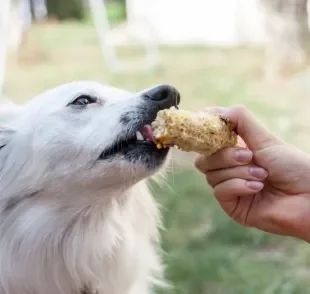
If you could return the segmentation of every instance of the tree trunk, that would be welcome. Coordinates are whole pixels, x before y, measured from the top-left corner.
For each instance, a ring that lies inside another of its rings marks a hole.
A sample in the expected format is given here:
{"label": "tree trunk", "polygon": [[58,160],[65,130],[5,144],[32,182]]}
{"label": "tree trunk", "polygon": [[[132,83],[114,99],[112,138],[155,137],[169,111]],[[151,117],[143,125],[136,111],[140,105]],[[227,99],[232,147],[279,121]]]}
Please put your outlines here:
{"label": "tree trunk", "polygon": [[82,0],[47,0],[47,4],[48,16],[51,17],[56,18],[60,20],[71,19],[82,20],[84,17],[84,1]]}

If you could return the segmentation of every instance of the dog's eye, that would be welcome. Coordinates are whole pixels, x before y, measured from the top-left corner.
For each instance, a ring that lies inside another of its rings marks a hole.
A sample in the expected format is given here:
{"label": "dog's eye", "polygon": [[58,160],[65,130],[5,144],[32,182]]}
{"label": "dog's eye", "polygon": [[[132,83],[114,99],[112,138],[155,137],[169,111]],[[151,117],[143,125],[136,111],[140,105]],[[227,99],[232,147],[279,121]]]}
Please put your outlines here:
{"label": "dog's eye", "polygon": [[85,106],[89,104],[96,103],[96,99],[90,96],[86,95],[82,95],[78,97],[70,104],[75,105]]}

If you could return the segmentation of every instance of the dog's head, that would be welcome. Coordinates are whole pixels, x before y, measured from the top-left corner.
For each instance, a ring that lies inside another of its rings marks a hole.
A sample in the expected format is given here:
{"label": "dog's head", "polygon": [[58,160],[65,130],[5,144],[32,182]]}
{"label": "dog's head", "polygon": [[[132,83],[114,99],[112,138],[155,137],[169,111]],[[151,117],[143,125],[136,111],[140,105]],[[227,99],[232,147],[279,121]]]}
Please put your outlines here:
{"label": "dog's head", "polygon": [[154,173],[164,162],[168,153],[168,149],[158,150],[156,146],[150,125],[159,110],[177,105],[180,101],[180,96],[176,89],[166,84],[136,93],[132,93],[93,82],[75,82],[66,84],[46,92],[33,99],[25,105],[19,108],[11,107],[0,109],[0,176],[7,184],[12,180],[32,183],[36,181],[41,186],[36,189],[43,189],[47,186],[63,188],[64,184],[77,191],[87,186],[89,191],[110,187],[126,187]]}

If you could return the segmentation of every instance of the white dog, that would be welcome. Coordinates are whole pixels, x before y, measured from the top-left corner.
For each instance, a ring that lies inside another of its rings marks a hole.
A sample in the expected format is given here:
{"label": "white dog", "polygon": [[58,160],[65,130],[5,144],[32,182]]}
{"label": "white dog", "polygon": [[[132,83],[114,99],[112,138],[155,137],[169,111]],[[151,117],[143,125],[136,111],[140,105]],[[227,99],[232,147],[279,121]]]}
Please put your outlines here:
{"label": "white dog", "polygon": [[0,107],[0,294],[78,294],[87,293],[110,294],[150,294],[155,282],[162,280],[162,270],[158,251],[158,227],[160,223],[158,208],[148,190],[145,180],[161,168],[168,154],[168,149],[157,150],[150,125],[159,110],[178,104],[180,99],[178,92],[171,86],[163,85],[134,94],[93,82],[73,82],[45,92],[23,106],[5,104]]}

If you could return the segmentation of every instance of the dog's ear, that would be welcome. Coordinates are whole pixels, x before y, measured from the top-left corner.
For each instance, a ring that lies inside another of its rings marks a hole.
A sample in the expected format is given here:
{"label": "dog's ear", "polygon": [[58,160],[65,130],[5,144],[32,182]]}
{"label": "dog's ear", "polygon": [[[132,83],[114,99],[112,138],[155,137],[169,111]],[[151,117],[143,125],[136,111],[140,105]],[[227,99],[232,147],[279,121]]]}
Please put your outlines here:
{"label": "dog's ear", "polygon": [[1,149],[9,143],[13,136],[15,132],[15,130],[9,127],[5,126],[0,126],[0,149]]}

